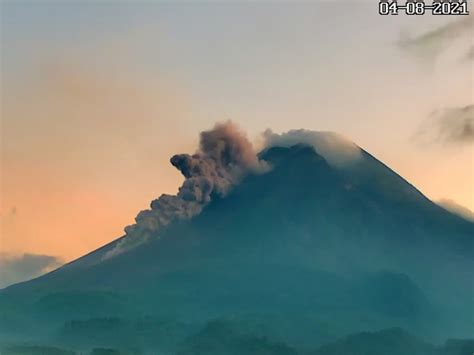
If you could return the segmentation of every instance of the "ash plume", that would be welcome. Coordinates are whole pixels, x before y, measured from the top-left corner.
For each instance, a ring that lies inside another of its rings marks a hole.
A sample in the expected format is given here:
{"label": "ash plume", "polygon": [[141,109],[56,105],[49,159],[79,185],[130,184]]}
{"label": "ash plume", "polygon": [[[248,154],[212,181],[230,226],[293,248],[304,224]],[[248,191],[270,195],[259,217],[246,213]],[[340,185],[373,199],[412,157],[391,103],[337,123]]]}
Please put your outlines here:
{"label": "ash plume", "polygon": [[216,124],[212,130],[201,132],[199,148],[195,154],[176,154],[169,161],[184,175],[185,179],[176,196],[164,194],[157,199],[151,202],[150,209],[142,211],[137,215],[135,224],[125,228],[126,236],[111,250],[104,255],[104,259],[112,257],[137,246],[146,241],[162,228],[174,221],[189,219],[199,214],[206,205],[215,198],[224,197],[247,173],[257,173],[265,171],[267,168],[264,162],[259,161],[251,143],[233,122],[229,121]]}

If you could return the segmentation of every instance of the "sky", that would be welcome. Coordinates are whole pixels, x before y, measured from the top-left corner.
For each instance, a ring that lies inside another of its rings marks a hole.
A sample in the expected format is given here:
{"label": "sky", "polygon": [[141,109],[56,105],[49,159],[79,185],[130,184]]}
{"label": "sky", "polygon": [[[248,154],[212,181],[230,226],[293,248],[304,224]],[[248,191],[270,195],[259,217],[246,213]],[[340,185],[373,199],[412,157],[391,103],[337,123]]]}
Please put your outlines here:
{"label": "sky", "polygon": [[268,128],[278,132],[301,128],[341,133],[391,167],[434,201],[440,200],[474,209],[473,173],[474,91],[474,27],[473,16],[380,16],[375,1],[243,1],[185,2],[47,1],[1,1],[1,221],[0,254],[8,261],[33,260],[44,270],[80,256],[122,235],[124,226],[132,224],[137,212],[148,207],[150,201],[163,193],[175,193],[183,178],[168,162],[175,153],[192,153],[196,148],[198,133],[213,126],[215,122],[230,119],[240,126],[258,146],[261,132]]}

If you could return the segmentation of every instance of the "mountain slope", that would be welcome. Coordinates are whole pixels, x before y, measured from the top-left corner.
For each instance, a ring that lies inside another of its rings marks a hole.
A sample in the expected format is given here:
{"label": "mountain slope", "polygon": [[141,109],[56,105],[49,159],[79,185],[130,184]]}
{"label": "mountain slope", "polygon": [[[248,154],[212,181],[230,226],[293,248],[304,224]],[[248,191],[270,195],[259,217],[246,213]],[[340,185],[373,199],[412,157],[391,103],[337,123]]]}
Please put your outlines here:
{"label": "mountain slope", "polygon": [[[337,330],[325,340],[351,332],[403,326],[418,334],[434,337],[465,336],[473,324],[469,313],[474,295],[472,284],[474,225],[438,207],[398,175],[364,151],[356,162],[341,167],[332,165],[310,145],[299,144],[288,147],[271,147],[259,154],[272,168],[264,173],[249,173],[226,197],[214,199],[193,219],[176,221],[158,232],[144,244],[111,258],[103,258],[118,242],[114,242],[43,277],[10,287],[0,292],[0,314],[9,321],[21,322],[18,317],[35,320],[54,327],[70,320],[106,316],[134,316],[138,314],[171,315],[187,321],[204,321],[220,315],[254,313],[283,315],[288,324],[272,324],[277,332],[297,324],[308,316]],[[284,340],[311,345],[311,336],[288,331]],[[24,311],[13,314],[6,312],[14,304]]]}

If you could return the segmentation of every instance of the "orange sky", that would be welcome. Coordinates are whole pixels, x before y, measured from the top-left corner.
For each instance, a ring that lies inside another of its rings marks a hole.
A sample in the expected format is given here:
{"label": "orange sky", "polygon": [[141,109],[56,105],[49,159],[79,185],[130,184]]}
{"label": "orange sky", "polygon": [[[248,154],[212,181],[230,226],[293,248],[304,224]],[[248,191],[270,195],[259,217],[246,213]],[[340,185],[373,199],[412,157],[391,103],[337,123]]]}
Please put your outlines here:
{"label": "orange sky", "polygon": [[[145,87],[143,82],[139,85],[126,79],[81,70],[80,66],[60,62],[61,66],[42,68],[42,76],[36,80],[28,79],[13,95],[5,94],[3,130],[10,136],[5,137],[2,167],[3,188],[2,199],[2,230],[1,249],[12,253],[31,252],[59,255],[67,259],[77,257],[121,235],[125,226],[132,223],[137,211],[148,207],[150,200],[164,192],[174,193],[180,181],[179,173],[169,166],[169,158],[178,146],[187,151],[193,147],[193,139],[187,139],[179,125],[185,123],[183,113],[186,109],[186,100],[168,85],[166,92],[157,84]],[[168,130],[169,134],[163,134],[162,129]]]}

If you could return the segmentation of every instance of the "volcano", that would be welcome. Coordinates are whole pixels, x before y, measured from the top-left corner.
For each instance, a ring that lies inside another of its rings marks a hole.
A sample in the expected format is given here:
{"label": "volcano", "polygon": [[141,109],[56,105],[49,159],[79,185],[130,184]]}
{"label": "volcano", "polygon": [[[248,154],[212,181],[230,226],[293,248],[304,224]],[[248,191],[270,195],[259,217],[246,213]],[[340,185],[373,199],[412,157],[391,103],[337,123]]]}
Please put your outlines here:
{"label": "volcano", "polygon": [[[199,205],[199,212],[183,218],[174,218],[158,230],[147,230],[146,237],[120,253],[110,253],[132,236],[127,235],[42,277],[0,290],[0,338],[2,342],[25,341],[52,342],[70,347],[112,346],[174,353],[191,346],[205,325],[211,339],[233,336],[246,339],[232,344],[254,344],[251,339],[276,339],[266,348],[252,353],[286,353],[284,343],[295,349],[312,349],[353,333],[400,327],[425,339],[438,343],[448,338],[470,337],[474,328],[474,224],[441,208],[392,170],[353,143],[335,143],[331,133],[295,132],[284,137],[274,136],[255,159],[266,168],[241,170],[232,185],[222,193],[213,193],[209,199]],[[217,319],[220,325],[212,327],[208,323]]]}

